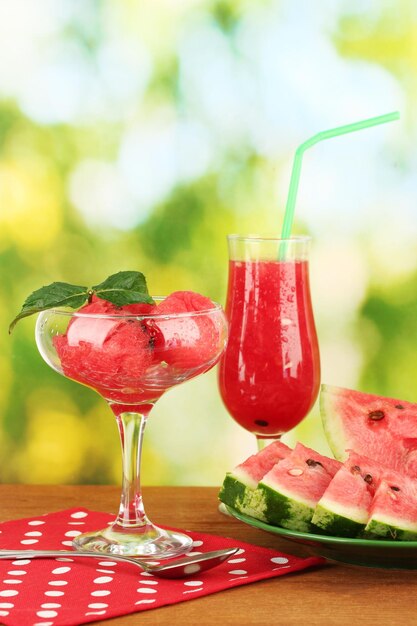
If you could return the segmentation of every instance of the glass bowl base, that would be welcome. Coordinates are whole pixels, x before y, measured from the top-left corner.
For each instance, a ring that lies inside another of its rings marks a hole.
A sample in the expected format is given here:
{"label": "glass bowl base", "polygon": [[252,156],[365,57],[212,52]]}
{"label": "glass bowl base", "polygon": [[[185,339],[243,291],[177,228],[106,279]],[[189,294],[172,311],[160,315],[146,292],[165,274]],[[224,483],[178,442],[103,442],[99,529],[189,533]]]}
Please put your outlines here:
{"label": "glass bowl base", "polygon": [[123,555],[136,557],[142,559],[157,560],[170,558],[185,554],[192,546],[192,539],[183,533],[162,529],[149,523],[146,527],[121,529],[119,525],[115,531],[116,525],[97,531],[90,532],[79,535],[72,542],[75,549],[98,552],[109,555]]}

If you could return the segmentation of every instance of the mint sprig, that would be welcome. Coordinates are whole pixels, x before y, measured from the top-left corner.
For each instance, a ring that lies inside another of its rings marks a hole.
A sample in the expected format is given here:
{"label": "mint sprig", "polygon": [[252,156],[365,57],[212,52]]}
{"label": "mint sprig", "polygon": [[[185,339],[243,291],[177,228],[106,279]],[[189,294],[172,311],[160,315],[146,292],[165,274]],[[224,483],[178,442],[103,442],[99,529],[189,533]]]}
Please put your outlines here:
{"label": "mint sprig", "polygon": [[75,309],[80,307],[88,301],[91,301],[93,294],[118,306],[137,303],[154,304],[154,301],[149,294],[145,277],[141,272],[133,271],[121,271],[110,276],[101,283],[90,288],[83,286],[78,286],[63,282],[54,282],[35,291],[27,297],[19,314],[14,318],[9,327],[9,334],[20,319],[45,310],[58,307],[69,307]]}

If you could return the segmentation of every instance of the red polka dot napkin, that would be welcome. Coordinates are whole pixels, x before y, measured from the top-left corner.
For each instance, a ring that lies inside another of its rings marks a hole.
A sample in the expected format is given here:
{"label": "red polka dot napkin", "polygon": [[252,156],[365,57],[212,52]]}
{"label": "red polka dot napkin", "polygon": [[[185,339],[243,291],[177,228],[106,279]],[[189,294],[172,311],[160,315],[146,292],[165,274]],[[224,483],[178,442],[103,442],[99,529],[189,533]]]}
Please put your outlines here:
{"label": "red polka dot napkin", "polygon": [[[151,574],[146,573],[127,563],[117,562],[106,556],[101,559],[80,559],[68,557],[60,557],[56,559],[22,559],[10,561],[0,560],[0,623],[9,626],[72,626],[101,620],[184,601],[248,583],[297,571],[323,563],[323,559],[312,557],[304,559],[223,537],[186,531],[193,539],[193,550],[202,552],[235,546],[239,546],[239,552],[226,562],[211,570],[182,579],[173,580],[159,579]],[[81,509],[71,509],[33,518],[0,523],[0,549],[71,549],[71,539],[82,532],[102,528],[114,519],[112,515]]]}

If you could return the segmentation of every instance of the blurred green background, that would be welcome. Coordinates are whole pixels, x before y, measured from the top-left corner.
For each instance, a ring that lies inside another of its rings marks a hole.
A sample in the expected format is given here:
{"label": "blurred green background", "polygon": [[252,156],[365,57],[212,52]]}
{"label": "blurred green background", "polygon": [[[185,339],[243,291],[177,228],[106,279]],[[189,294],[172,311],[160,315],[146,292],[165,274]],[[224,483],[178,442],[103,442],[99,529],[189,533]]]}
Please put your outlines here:
{"label": "blurred green background", "polygon": [[[297,204],[296,232],[312,234],[311,281],[322,358],[323,382],[417,401],[417,176],[417,46],[417,6],[414,0],[141,0],[0,0],[0,459],[0,482],[47,483],[119,483],[120,451],[115,422],[104,402],[93,392],[54,373],[40,358],[33,339],[34,319],[22,320],[10,338],[6,328],[32,290],[55,280],[91,285],[124,268],[144,271],[152,294],[192,288],[224,303],[227,278],[227,232],[279,234],[294,151],[301,142],[320,130],[396,110],[401,111],[401,121],[320,144],[306,154]],[[145,484],[220,484],[226,471],[255,451],[255,440],[228,416],[218,395],[214,371],[168,392],[156,405],[145,436],[143,478]],[[285,438],[328,451],[316,408],[304,423]]]}

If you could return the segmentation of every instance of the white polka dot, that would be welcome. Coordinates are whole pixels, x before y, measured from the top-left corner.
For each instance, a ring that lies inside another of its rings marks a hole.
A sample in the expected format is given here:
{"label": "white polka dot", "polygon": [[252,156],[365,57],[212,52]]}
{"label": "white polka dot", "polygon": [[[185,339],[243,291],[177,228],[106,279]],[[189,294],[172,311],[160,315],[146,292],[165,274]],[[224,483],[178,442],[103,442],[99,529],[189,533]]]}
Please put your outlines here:
{"label": "white polka dot", "polygon": [[106,603],[92,603],[88,605],[88,608],[95,609],[100,609],[107,608],[109,605]]}
{"label": "white polka dot", "polygon": [[42,532],[38,531],[30,531],[25,533],[25,536],[32,537],[38,537],[42,536]]}
{"label": "white polka dot", "polygon": [[186,581],[188,582],[184,582],[185,587],[186,586],[190,586],[194,587],[203,585],[203,582],[201,581]]}
{"label": "white polka dot", "polygon": [[1,603],[0,604],[0,608],[13,608],[14,606],[14,604],[9,602],[3,602]]}
{"label": "white polka dot", "polygon": [[203,545],[203,541],[199,540],[196,540],[192,542],[192,545],[196,547],[202,546]]}
{"label": "white polka dot", "polygon": [[93,582],[97,584],[104,584],[112,581],[113,579],[113,577],[107,576],[102,576],[94,579]]}
{"label": "white polka dot", "polygon": [[14,565],[17,565],[21,566],[22,565],[26,565],[31,563],[31,560],[29,559],[17,559],[19,560],[12,561],[13,566]]}
{"label": "white polka dot", "polygon": [[111,594],[111,591],[107,590],[99,590],[91,592],[91,595],[97,597],[106,596]]}
{"label": "white polka dot", "polygon": [[25,540],[21,540],[20,543],[25,545],[29,545],[34,544],[39,542],[39,540],[37,539],[27,539]]}
{"label": "white polka dot", "polygon": [[56,558],[55,560],[61,562],[74,562],[74,559],[70,558],[62,557],[58,557],[60,558]]}
{"label": "white polka dot", "polygon": [[145,580],[140,582],[142,583],[140,584],[153,585],[158,585],[159,583],[158,581],[154,580]]}
{"label": "white polka dot", "polygon": [[82,532],[77,530],[70,530],[72,531],[67,531],[65,534],[66,537],[76,537],[83,533]]}
{"label": "white polka dot", "polygon": [[55,586],[64,586],[68,584],[68,581],[60,580],[56,580],[58,581],[52,581],[48,582],[48,585]]}
{"label": "white polka dot", "polygon": [[116,570],[104,569],[99,568],[95,570],[98,572],[108,574],[113,574],[117,573],[114,571]]}
{"label": "white polka dot", "polygon": [[84,518],[88,516],[88,513],[82,511],[78,511],[71,514],[71,518],[75,518],[77,519]]}
{"label": "white polka dot", "polygon": [[86,616],[91,615],[103,615],[107,612],[104,610],[100,611],[94,611],[86,612],[85,614]]}
{"label": "white polka dot", "polygon": [[41,603],[41,608],[49,609],[52,608],[58,608],[62,606],[61,604],[57,603],[43,603],[42,605]]}
{"label": "white polka dot", "polygon": [[116,566],[117,564],[117,562],[111,561],[101,561],[100,560],[99,565],[104,566],[110,566],[108,567]]}
{"label": "white polka dot", "polygon": [[237,570],[232,570],[228,572],[229,574],[236,575],[242,575],[247,574],[247,571],[245,570],[235,569]]}
{"label": "white polka dot", "polygon": [[78,526],[83,525],[85,525],[85,522],[68,522],[68,525]]}
{"label": "white polka dot", "polygon": [[239,549],[236,553],[236,555],[239,555],[244,553],[245,551],[245,549],[241,549],[243,548]]}
{"label": "white polka dot", "polygon": [[147,594],[151,594],[156,593],[156,591],[155,589],[143,588],[138,588],[137,591],[139,593]]}
{"label": "white polka dot", "polygon": [[48,590],[43,594],[49,597],[57,597],[65,595],[63,591]]}
{"label": "white polka dot", "polygon": [[69,541],[65,540],[67,541],[62,541],[61,544],[65,546],[70,546],[72,547],[73,545],[71,541]]}
{"label": "white polka dot", "polygon": [[72,570],[70,569],[72,568],[65,566],[67,567],[60,567],[56,568],[53,570],[52,571],[53,574],[61,574],[66,573]]}
{"label": "white polka dot", "polygon": [[200,571],[201,570],[201,566],[198,564],[190,564],[184,566],[184,573],[188,575],[194,574]]}
{"label": "white polka dot", "polygon": [[21,575],[25,575],[28,573],[24,570],[11,570],[7,572],[7,574],[17,576]]}
{"label": "white polka dot", "polygon": [[0,616],[7,616],[9,615],[9,611],[5,610],[0,610]]}
{"label": "white polka dot", "polygon": [[135,601],[135,605],[146,604],[154,603],[157,600],[153,599],[143,599],[136,602]]}
{"label": "white polka dot", "polygon": [[43,622],[37,622],[32,625],[34,626],[53,626],[53,622],[47,622],[41,621]]}
{"label": "white polka dot", "polygon": [[4,591],[0,591],[0,596],[3,597],[9,597],[18,595],[19,592],[16,590],[2,590]]}
{"label": "white polka dot", "polygon": [[246,560],[246,558],[238,558],[236,559],[229,559],[228,561],[229,565],[231,563],[238,563],[245,562]]}
{"label": "white polka dot", "polygon": [[55,611],[51,610],[41,610],[36,613],[36,615],[43,618],[48,618],[55,617],[59,614]]}
{"label": "white polka dot", "polygon": [[146,577],[153,577],[154,575],[148,572],[141,572],[140,575]]}
{"label": "white polka dot", "polygon": [[7,584],[20,584],[24,581],[17,579],[6,579],[2,581],[4,582],[2,583]]}
{"label": "white polka dot", "polygon": [[45,524],[45,521],[39,520],[33,520],[27,523],[29,524],[27,525],[36,526]]}
{"label": "white polka dot", "polygon": [[270,560],[274,563],[281,564],[285,564],[289,562],[289,559],[285,557],[272,557]]}

